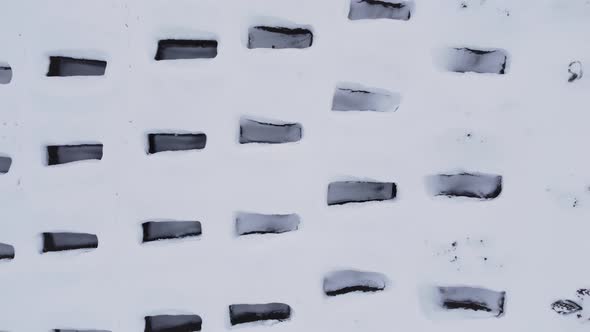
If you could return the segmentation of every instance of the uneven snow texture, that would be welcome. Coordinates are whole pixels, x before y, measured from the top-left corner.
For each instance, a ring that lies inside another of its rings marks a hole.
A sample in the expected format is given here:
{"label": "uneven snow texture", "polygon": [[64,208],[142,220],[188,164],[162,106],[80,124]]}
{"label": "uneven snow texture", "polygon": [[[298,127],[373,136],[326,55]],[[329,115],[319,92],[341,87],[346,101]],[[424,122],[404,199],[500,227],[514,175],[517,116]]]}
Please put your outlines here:
{"label": "uneven snow texture", "polygon": [[[0,242],[15,246],[15,259],[0,261],[0,331],[49,331],[55,328],[143,331],[145,316],[164,314],[197,314],[203,318],[203,331],[229,331],[228,304],[283,302],[293,307],[292,319],[269,327],[243,326],[238,331],[435,331],[439,332],[556,331],[588,331],[587,321],[556,314],[550,307],[555,300],[572,298],[576,289],[589,286],[590,159],[585,147],[590,142],[588,93],[590,86],[588,74],[570,83],[569,64],[578,60],[586,71],[590,63],[590,4],[585,0],[417,0],[410,20],[348,20],[349,0],[84,0],[21,0],[4,3],[0,16],[1,61],[12,67],[12,82],[0,85],[0,154],[12,157],[11,171],[0,176]],[[432,320],[420,304],[426,301],[419,289],[443,285],[470,285],[506,291],[507,306],[501,318],[470,319],[445,314]],[[432,197],[425,186],[426,175],[458,173],[464,170],[503,175],[503,191],[495,200],[481,200]],[[435,65],[436,51],[453,47],[502,48],[511,54],[506,75],[446,72]],[[396,112],[331,112],[334,89],[339,82],[354,82],[401,93],[403,100]],[[330,182],[351,178],[394,180],[400,189],[395,201],[326,206],[326,188]],[[305,136],[295,144],[238,144],[238,122],[243,114],[258,118],[296,121],[305,127]],[[313,27],[313,45],[305,49],[247,49],[248,27],[289,22]],[[384,292],[326,297],[321,288],[325,272],[348,268],[382,272],[393,282]],[[301,215],[300,230],[275,236],[235,236],[235,211],[285,211]],[[154,219],[202,221],[204,234],[197,241],[162,241],[142,246],[141,222]],[[154,61],[159,39],[218,40],[218,55],[213,59]],[[146,134],[156,132],[206,132],[208,145],[202,150],[146,155]],[[43,231],[70,231],[96,234],[101,241],[98,249],[40,255]],[[50,56],[58,55],[108,61],[104,76],[46,77]],[[89,160],[48,167],[45,145],[104,143],[103,160]],[[454,256],[438,253],[469,236],[471,245],[460,246]],[[485,246],[472,241],[485,238]]]}

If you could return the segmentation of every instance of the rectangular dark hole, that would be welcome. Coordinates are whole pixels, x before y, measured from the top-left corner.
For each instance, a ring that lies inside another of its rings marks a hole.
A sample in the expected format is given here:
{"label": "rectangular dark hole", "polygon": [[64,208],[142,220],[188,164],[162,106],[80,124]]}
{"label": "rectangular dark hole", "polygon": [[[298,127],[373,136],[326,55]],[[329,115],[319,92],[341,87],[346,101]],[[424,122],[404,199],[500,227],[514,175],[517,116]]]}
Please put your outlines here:
{"label": "rectangular dark hole", "polygon": [[495,291],[483,288],[458,286],[456,287],[438,287],[441,306],[448,310],[462,309],[463,310],[479,311],[488,313],[492,316],[498,317],[502,315],[504,311],[505,296],[507,292],[501,291]]}
{"label": "rectangular dark hole", "polygon": [[452,72],[466,73],[467,72],[482,73],[505,74],[508,58],[508,53],[504,50],[500,49],[482,50],[467,48],[452,48],[447,51],[445,69]]}
{"label": "rectangular dark hole", "polygon": [[46,76],[53,77],[82,76],[101,76],[105,74],[107,63],[107,61],[86,59],[79,59],[70,57],[56,56],[50,56],[50,60],[49,69]]}
{"label": "rectangular dark hole", "polygon": [[202,232],[201,227],[201,223],[198,221],[160,221],[156,222],[152,221],[153,222],[146,222],[142,224],[143,234],[143,242],[148,242],[166,239],[178,239],[188,237],[193,237],[201,235]]}
{"label": "rectangular dark hole", "polygon": [[326,295],[331,296],[341,295],[352,292],[374,292],[384,290],[387,283],[387,278],[383,274],[375,272],[370,272],[354,270],[338,270],[326,275],[323,282],[323,288]]}
{"label": "rectangular dark hole", "polygon": [[201,331],[202,323],[202,318],[198,315],[157,315],[153,316],[145,316],[145,332],[182,332]]}
{"label": "rectangular dark hole", "polygon": [[328,205],[337,205],[351,203],[356,203],[372,201],[378,201],[391,200],[395,198],[397,193],[397,188],[395,183],[374,182],[354,181],[341,181],[330,183],[328,187],[327,200]]}
{"label": "rectangular dark hole", "polygon": [[400,104],[401,98],[400,94],[390,92],[385,90],[366,87],[355,84],[342,84],[335,89],[332,101],[332,111],[365,111],[388,112],[392,112],[397,110]]}
{"label": "rectangular dark hole", "polygon": [[71,250],[82,249],[93,249],[98,247],[98,237],[94,234],[67,232],[46,232],[42,234],[43,238],[43,252],[51,252]]}
{"label": "rectangular dark hole", "polygon": [[12,159],[10,157],[0,156],[0,174],[4,174],[9,172],[12,163]]}
{"label": "rectangular dark hole", "polygon": [[11,82],[12,76],[12,69],[10,66],[4,65],[0,65],[0,84],[7,84]]}
{"label": "rectangular dark hole", "polygon": [[167,151],[179,151],[205,149],[207,139],[206,134],[203,133],[191,134],[161,133],[148,134],[148,140],[149,146],[148,153],[151,154]]}
{"label": "rectangular dark hole", "polygon": [[493,199],[498,197],[502,191],[502,176],[493,174],[475,173],[460,173],[456,174],[440,174],[427,177],[427,184],[432,194],[436,196],[463,197],[485,199]]}
{"label": "rectangular dark hole", "polygon": [[187,40],[167,39],[158,41],[158,48],[155,56],[155,60],[166,60],[189,59],[214,58],[217,56],[217,52],[218,42],[215,40]]}
{"label": "rectangular dark hole", "polygon": [[290,48],[295,49],[301,49],[311,47],[313,42],[313,34],[311,30],[304,28],[292,28],[282,27],[260,26],[249,27],[248,44],[248,48],[251,49],[261,48],[278,49],[286,49]]}
{"label": "rectangular dark hole", "polygon": [[103,144],[82,144],[80,145],[53,145],[47,146],[48,165],[56,165],[85,160],[101,160],[103,156]]}
{"label": "rectangular dark hole", "polygon": [[79,329],[55,329],[52,331],[57,332],[110,332],[112,331],[104,330],[97,330]]}
{"label": "rectangular dark hole", "polygon": [[240,121],[240,134],[239,141],[241,144],[252,143],[259,143],[276,144],[296,142],[302,139],[302,125],[298,123],[277,123],[261,122],[249,119],[242,118]]}
{"label": "rectangular dark hole", "polygon": [[236,220],[236,231],[238,235],[259,234],[275,233],[276,234],[293,231],[297,230],[300,223],[300,217],[296,214],[285,214],[281,215],[275,214],[241,213],[238,213]]}
{"label": "rectangular dark hole", "polygon": [[13,246],[8,244],[2,243],[0,243],[0,260],[4,260],[5,259],[9,260],[14,259],[15,255],[15,250]]}
{"label": "rectangular dark hole", "polygon": [[413,1],[390,1],[368,0],[350,0],[350,6],[348,18],[351,20],[378,19],[410,20],[414,6]]}
{"label": "rectangular dark hole", "polygon": [[282,303],[268,303],[266,304],[235,304],[229,306],[230,318],[231,324],[235,325],[252,322],[270,320],[274,320],[283,321],[289,319],[291,315],[291,308],[289,305]]}

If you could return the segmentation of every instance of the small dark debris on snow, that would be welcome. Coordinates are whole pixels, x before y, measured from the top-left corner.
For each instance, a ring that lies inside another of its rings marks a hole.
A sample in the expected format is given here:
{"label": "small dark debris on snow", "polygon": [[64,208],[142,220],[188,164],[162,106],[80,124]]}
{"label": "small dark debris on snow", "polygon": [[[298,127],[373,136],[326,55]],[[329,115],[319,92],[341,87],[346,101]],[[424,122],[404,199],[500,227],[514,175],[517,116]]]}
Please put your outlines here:
{"label": "small dark debris on snow", "polygon": [[570,77],[568,78],[568,82],[573,82],[573,81],[581,79],[583,76],[583,70],[582,65],[580,61],[574,61],[569,64],[568,69],[569,74],[570,72]]}
{"label": "small dark debris on snow", "polygon": [[559,300],[552,303],[551,308],[557,313],[563,315],[569,315],[580,311],[583,309],[580,305],[575,302],[571,300]]}
{"label": "small dark debris on snow", "polygon": [[586,297],[590,297],[590,289],[582,288],[583,289],[578,289],[576,292],[577,296],[581,299],[584,299]]}

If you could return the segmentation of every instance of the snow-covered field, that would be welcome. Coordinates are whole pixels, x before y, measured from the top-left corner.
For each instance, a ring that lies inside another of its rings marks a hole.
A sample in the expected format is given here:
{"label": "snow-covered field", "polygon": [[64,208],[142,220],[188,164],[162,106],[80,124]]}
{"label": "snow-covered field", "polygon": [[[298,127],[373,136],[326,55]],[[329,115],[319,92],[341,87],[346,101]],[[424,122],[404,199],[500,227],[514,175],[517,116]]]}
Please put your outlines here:
{"label": "snow-covered field", "polygon": [[[0,61],[12,67],[12,82],[0,86],[0,153],[14,159],[9,173],[0,176],[0,242],[15,246],[16,258],[0,262],[0,331],[47,331],[58,328],[143,331],[145,315],[189,312],[203,317],[203,332],[236,329],[243,331],[585,331],[590,325],[584,319],[556,314],[550,307],[555,299],[574,299],[577,288],[589,287],[590,158],[585,148],[590,139],[590,76],[569,83],[568,65],[575,60],[590,70],[590,0],[464,0],[426,0],[416,0],[411,20],[348,20],[349,0],[22,0],[4,4],[0,16]],[[474,286],[507,292],[503,317],[474,318],[433,308],[432,287],[436,286]],[[428,175],[464,171],[503,175],[503,191],[497,199],[483,201],[464,198],[432,197],[425,183]],[[498,48],[510,54],[505,75],[446,72],[438,63],[441,52],[449,47]],[[334,89],[344,81],[382,89],[401,95],[396,112],[331,112]],[[246,48],[249,26],[272,23],[307,26],[314,32],[311,48],[276,50]],[[358,179],[397,183],[397,198],[390,201],[328,206],[325,201],[329,182]],[[237,144],[241,117],[303,124],[303,137],[299,142],[273,145]],[[324,275],[343,268],[383,273],[390,280],[385,291],[326,297],[322,287]],[[231,326],[227,307],[231,304],[281,302],[292,306],[292,319],[270,326]],[[234,220],[238,212],[300,215],[299,230],[281,234],[236,236]],[[158,39],[217,39],[218,55],[213,59],[154,61]],[[200,220],[202,237],[142,244],[142,221],[165,220]],[[148,132],[206,132],[208,144],[204,150],[146,154]],[[50,55],[84,57],[109,61],[104,77],[46,77]],[[100,246],[93,250],[41,254],[41,232],[67,231],[97,234]],[[46,144],[103,143],[104,159],[47,167]]]}

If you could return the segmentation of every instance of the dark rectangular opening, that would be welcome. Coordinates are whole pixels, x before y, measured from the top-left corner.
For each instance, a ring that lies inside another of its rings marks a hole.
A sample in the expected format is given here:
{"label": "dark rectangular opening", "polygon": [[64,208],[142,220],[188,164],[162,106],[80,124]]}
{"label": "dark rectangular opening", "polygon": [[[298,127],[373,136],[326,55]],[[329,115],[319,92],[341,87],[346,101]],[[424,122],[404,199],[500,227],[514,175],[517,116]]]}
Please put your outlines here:
{"label": "dark rectangular opening", "polygon": [[448,50],[446,57],[445,69],[452,72],[464,73],[468,72],[481,73],[505,74],[508,58],[508,54],[505,50],[499,49],[482,50],[463,47],[464,48],[453,48]]}
{"label": "dark rectangular opening", "polygon": [[53,145],[47,146],[48,165],[57,165],[86,160],[101,160],[103,156],[103,144],[82,144],[80,145]]}
{"label": "dark rectangular opening", "polygon": [[191,40],[169,39],[158,41],[158,48],[155,56],[155,60],[167,60],[190,59],[215,58],[217,54],[218,41],[214,40]]}
{"label": "dark rectangular opening", "polygon": [[201,331],[202,323],[202,318],[198,315],[157,315],[153,316],[145,316],[145,332],[182,332]]}
{"label": "dark rectangular opening", "polygon": [[411,18],[414,7],[413,1],[390,1],[368,0],[350,0],[350,6],[348,18],[351,20],[378,19],[408,20]]}
{"label": "dark rectangular opening", "polygon": [[304,28],[293,28],[269,26],[255,26],[249,28],[248,43],[248,48],[251,49],[261,48],[278,49],[301,49],[311,47],[313,42],[313,34],[311,30]]}
{"label": "dark rectangular opening", "polygon": [[14,259],[15,255],[15,250],[13,246],[8,244],[2,243],[0,243],[0,260],[9,260]]}
{"label": "dark rectangular opening", "polygon": [[326,295],[331,296],[335,296],[355,292],[374,292],[384,290],[387,283],[387,278],[383,274],[375,272],[370,272],[354,270],[338,270],[326,275],[323,282],[323,288]]}
{"label": "dark rectangular opening", "polygon": [[397,188],[395,183],[375,182],[353,181],[341,181],[330,183],[328,187],[327,200],[328,205],[338,205],[350,203],[357,203],[373,201],[378,201],[391,200],[395,198],[397,193]]}
{"label": "dark rectangular opening", "polygon": [[143,242],[149,242],[159,240],[172,239],[176,239],[199,236],[202,234],[201,225],[200,221],[152,221],[150,222],[146,222],[142,224],[143,234]]}
{"label": "dark rectangular opening", "polygon": [[6,65],[0,65],[0,84],[7,84],[11,82],[12,78],[12,69],[10,66]]}
{"label": "dark rectangular opening", "polygon": [[98,247],[98,237],[94,234],[68,232],[46,232],[42,234],[43,238],[43,252],[51,252],[84,249],[93,249]]}
{"label": "dark rectangular opening", "polygon": [[8,173],[12,164],[12,159],[9,157],[4,156],[0,156],[0,174],[3,174]]}
{"label": "dark rectangular opening", "polygon": [[302,139],[302,125],[298,123],[279,123],[261,122],[249,119],[242,118],[240,121],[240,134],[239,141],[241,144],[252,143],[257,143],[276,144],[296,142]]}
{"label": "dark rectangular opening", "polygon": [[78,329],[55,329],[52,331],[57,332],[112,332],[107,330],[102,330]]}
{"label": "dark rectangular opening", "polygon": [[495,291],[483,288],[459,286],[453,287],[438,287],[438,294],[440,297],[440,303],[443,308],[449,310],[462,310],[479,311],[487,313],[491,316],[500,317],[504,311],[505,296],[506,292],[502,291]]}
{"label": "dark rectangular opening", "polygon": [[238,235],[261,234],[273,233],[276,234],[293,231],[297,230],[300,223],[300,217],[296,214],[285,214],[281,215],[275,214],[241,213],[238,213],[236,220],[236,231]]}
{"label": "dark rectangular opening", "polygon": [[151,154],[167,151],[174,151],[197,150],[205,148],[207,140],[206,134],[202,133],[190,134],[162,133],[153,133],[148,135],[148,142],[149,146],[148,153]]}
{"label": "dark rectangular opening", "polygon": [[335,89],[332,101],[332,111],[364,111],[387,112],[392,112],[397,110],[400,104],[401,98],[399,94],[380,89],[370,88],[355,84],[342,84]]}
{"label": "dark rectangular opening", "polygon": [[49,69],[46,76],[53,77],[84,76],[101,76],[105,74],[107,63],[107,61],[86,59],[79,59],[70,57],[56,56],[50,56],[50,60]]}
{"label": "dark rectangular opening", "polygon": [[493,199],[498,197],[502,191],[502,176],[498,175],[479,173],[460,173],[456,174],[440,174],[427,177],[427,184],[432,194],[436,196],[459,197],[463,197],[485,199]]}
{"label": "dark rectangular opening", "polygon": [[265,304],[235,304],[229,306],[230,318],[231,324],[234,325],[259,321],[273,320],[282,321],[289,319],[291,315],[291,308],[289,305],[282,303],[269,303]]}

